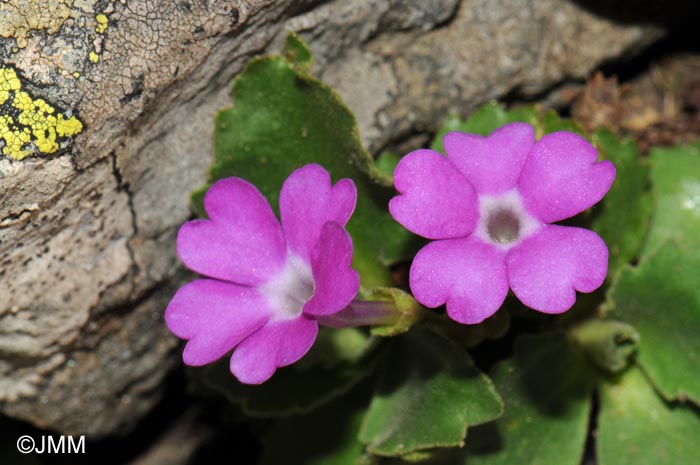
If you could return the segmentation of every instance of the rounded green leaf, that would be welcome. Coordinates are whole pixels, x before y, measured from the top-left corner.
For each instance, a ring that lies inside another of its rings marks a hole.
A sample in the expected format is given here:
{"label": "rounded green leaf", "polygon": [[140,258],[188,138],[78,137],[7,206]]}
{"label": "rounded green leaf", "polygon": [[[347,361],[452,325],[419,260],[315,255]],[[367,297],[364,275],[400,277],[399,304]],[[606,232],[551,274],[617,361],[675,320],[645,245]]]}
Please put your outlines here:
{"label": "rounded green leaf", "polygon": [[272,427],[263,440],[263,452],[259,465],[369,465],[375,462],[365,455],[364,446],[358,441],[357,436],[366,406],[366,390],[361,386],[350,394],[306,415],[289,417],[280,420]]}
{"label": "rounded green leaf", "polygon": [[637,268],[624,269],[610,291],[612,313],[615,317],[632,324],[640,334],[641,340],[638,351],[638,361],[651,378],[654,384],[667,399],[689,399],[700,403],[700,243],[693,247],[679,245],[674,242],[667,242],[652,255],[644,259]]}
{"label": "rounded green leaf", "polygon": [[652,165],[651,175],[654,211],[647,240],[642,253],[646,255],[652,253],[666,241],[672,239],[682,246],[687,245],[687,250],[692,251],[700,245],[700,179],[700,146],[696,145],[667,148],[656,148],[650,154]]}
{"label": "rounded green leaf", "polygon": [[497,365],[492,375],[495,384],[505,403],[505,414],[493,423],[483,425],[470,432],[467,442],[466,460],[460,463],[467,465],[507,465],[520,464],[543,465],[579,465],[582,458],[587,432],[589,414],[591,406],[591,386],[585,362],[563,334],[547,334],[538,336],[521,336],[516,342],[514,358]]}
{"label": "rounded green leaf", "polygon": [[468,354],[449,340],[425,328],[416,327],[411,332],[392,340],[375,393],[360,431],[360,441],[366,444],[369,452],[378,455],[415,457],[415,453],[440,447],[449,447],[462,445],[469,426],[485,423],[498,417],[502,412],[502,402],[489,379],[476,368]]}
{"label": "rounded green leaf", "polygon": [[603,384],[600,389],[601,404],[596,437],[596,446],[599,465],[689,465],[697,463],[700,456],[700,416],[687,406],[669,403],[660,398],[650,385],[640,370],[635,368],[628,371],[616,382]]}

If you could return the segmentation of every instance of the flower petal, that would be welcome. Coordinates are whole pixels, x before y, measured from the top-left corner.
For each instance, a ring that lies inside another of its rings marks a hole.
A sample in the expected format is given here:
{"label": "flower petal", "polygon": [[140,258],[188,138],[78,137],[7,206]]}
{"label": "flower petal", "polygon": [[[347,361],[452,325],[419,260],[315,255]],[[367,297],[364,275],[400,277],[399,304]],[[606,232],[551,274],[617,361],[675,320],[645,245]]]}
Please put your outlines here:
{"label": "flower petal", "polygon": [[486,194],[493,195],[511,190],[516,186],[523,166],[534,143],[534,130],[529,124],[517,122],[505,125],[491,133],[488,137],[472,134],[457,132],[448,133],[442,141],[449,160],[455,165],[474,187],[479,194]]}
{"label": "flower petal", "polygon": [[294,319],[270,322],[254,334],[241,343],[233,353],[230,363],[230,370],[242,383],[251,384],[259,384],[269,379],[277,368],[289,365],[297,361],[305,355],[314,343],[318,333],[318,323],[313,319],[302,315]]}
{"label": "flower petal", "polygon": [[464,237],[474,231],[478,218],[478,200],[473,188],[452,163],[437,152],[423,149],[412,152],[401,159],[394,172],[395,187],[402,194],[390,200],[389,209],[395,220],[414,233],[430,239],[442,239]]}
{"label": "flower petal", "polygon": [[534,145],[524,166],[518,182],[518,187],[527,209],[542,222],[551,223],[572,217],[600,201],[610,188],[615,178],[615,167],[609,160],[596,163],[597,151],[585,138],[572,133],[563,131],[547,134]]}
{"label": "flower petal", "polygon": [[279,199],[281,219],[285,237],[289,248],[306,261],[310,261],[312,250],[318,239],[324,224],[328,221],[334,221],[342,226],[346,224],[353,212],[356,204],[357,194],[356,187],[351,179],[342,179],[332,186],[329,173],[322,167],[316,164],[310,164],[296,170],[285,181],[281,190]]}
{"label": "flower petal", "polygon": [[265,198],[252,184],[237,178],[229,178],[216,182],[209,190],[204,199],[204,207],[211,220],[196,220],[185,223],[180,229],[177,240],[177,250],[180,257],[187,267],[203,275],[245,285],[261,285],[282,268],[286,257],[286,246],[280,225]]}
{"label": "flower petal", "polygon": [[167,307],[165,317],[168,328],[178,337],[189,340],[182,355],[186,365],[199,366],[210,363],[220,358],[235,347],[239,343],[266,323],[272,313],[264,298],[251,288],[220,281],[205,279],[199,279],[187,284],[179,289]]}
{"label": "flower petal", "polygon": [[510,286],[517,297],[527,306],[545,313],[560,313],[569,309],[575,302],[577,290],[581,292],[592,292],[602,285],[607,274],[608,260],[608,249],[603,240],[594,232],[586,229],[553,225],[545,225],[536,233],[511,250],[507,258],[507,267]]}
{"label": "flower petal", "polygon": [[476,324],[491,316],[500,308],[508,292],[508,283],[505,265],[505,253],[470,236],[464,239],[444,240],[431,242],[420,250],[413,261],[410,272],[410,287],[417,300],[424,305],[434,308],[446,303],[448,315],[454,320],[466,324]]}
{"label": "flower petal", "polygon": [[351,266],[353,254],[353,248],[352,241],[348,233],[338,224],[334,222],[327,222],[324,226],[319,239],[312,254],[312,270],[315,287],[313,296],[304,306],[303,311],[308,314],[315,315],[327,315],[337,313],[351,303],[359,289],[359,275]]}

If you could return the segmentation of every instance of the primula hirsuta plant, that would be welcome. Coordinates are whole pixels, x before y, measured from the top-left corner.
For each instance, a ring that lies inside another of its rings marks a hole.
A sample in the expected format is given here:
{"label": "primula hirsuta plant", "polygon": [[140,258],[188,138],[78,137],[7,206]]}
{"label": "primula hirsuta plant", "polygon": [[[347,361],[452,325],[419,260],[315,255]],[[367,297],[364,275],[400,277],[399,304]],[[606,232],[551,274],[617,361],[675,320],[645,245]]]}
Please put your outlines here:
{"label": "primula hirsuta plant", "polygon": [[209,218],[187,222],[180,229],[177,240],[177,250],[180,258],[188,268],[209,278],[196,280],[179,289],[166,309],[167,327],[178,337],[188,340],[183,355],[184,363],[193,366],[201,366],[215,361],[235,348],[230,361],[230,370],[242,383],[257,384],[268,380],[278,367],[289,365],[303,357],[313,344],[318,334],[318,318],[335,314],[350,304],[359,290],[359,276],[351,267],[353,244],[344,227],[354,211],[357,193],[353,181],[344,178],[332,186],[329,173],[319,165],[311,164],[294,171],[283,184],[279,200],[281,223],[276,218],[268,202],[255,186],[239,178],[229,178],[218,181],[209,189],[204,199],[204,207]]}
{"label": "primula hirsuta plant", "polygon": [[[190,391],[236,413],[267,418],[260,464],[402,462],[498,465],[509,463],[580,465],[584,449],[606,465],[634,463],[697,463],[700,430],[698,369],[700,310],[698,285],[700,145],[654,148],[643,158],[632,139],[621,139],[605,128],[587,134],[602,155],[577,134],[578,124],[532,105],[508,110],[493,101],[466,118],[448,117],[438,134],[456,130],[430,149],[413,152],[399,160],[387,151],[375,161],[361,143],[354,117],[333,90],[310,74],[311,52],[296,35],[289,35],[282,56],[254,57],[232,85],[233,106],[217,114],[211,183],[193,193],[193,208],[202,219],[183,225],[177,249],[185,265],[206,276],[180,288],[167,310],[168,327],[187,342],[183,358],[188,365],[203,365],[221,358],[221,363],[189,372]],[[589,292],[600,290],[578,301],[567,318],[550,318],[532,310],[526,317],[516,299],[503,303],[510,290],[526,305],[545,313],[561,313],[574,305],[577,291]],[[265,385],[241,386],[235,379],[258,384],[304,355],[313,343],[313,351],[303,362],[279,371]],[[591,207],[608,195],[593,215],[581,215],[564,225],[558,223]],[[281,187],[279,223],[269,205]],[[427,311],[415,299],[432,308],[446,304],[448,314]],[[416,234],[432,240],[416,254]],[[413,261],[405,284],[403,268],[391,266]],[[357,300],[358,279],[350,259],[362,278],[361,301]],[[394,187],[386,174],[395,165]],[[395,285],[409,285],[414,295],[405,292]]]}
{"label": "primula hirsuta plant", "polygon": [[550,133],[536,142],[533,127],[525,123],[511,123],[496,130],[487,137],[459,132],[448,133],[443,141],[447,157],[428,149],[411,152],[400,161],[394,173],[395,187],[401,194],[390,201],[390,211],[393,217],[407,229],[432,241],[417,253],[410,270],[410,287],[416,299],[424,305],[433,308],[445,304],[450,318],[465,324],[479,323],[495,313],[503,303],[509,289],[527,306],[544,313],[562,313],[573,306],[577,292],[592,292],[603,284],[608,269],[608,252],[605,242],[594,232],[586,229],[551,224],[576,215],[600,201],[609,190],[615,178],[615,166],[609,161],[597,162],[597,150],[580,135],[565,131]]}

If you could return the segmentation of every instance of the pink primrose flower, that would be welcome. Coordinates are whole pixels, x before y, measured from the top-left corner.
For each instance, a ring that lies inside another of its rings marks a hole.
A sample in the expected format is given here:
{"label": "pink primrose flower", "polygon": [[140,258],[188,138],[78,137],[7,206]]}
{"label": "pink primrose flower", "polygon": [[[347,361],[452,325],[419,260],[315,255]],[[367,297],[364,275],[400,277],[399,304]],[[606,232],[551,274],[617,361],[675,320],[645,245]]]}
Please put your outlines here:
{"label": "pink primrose flower", "polygon": [[180,228],[177,240],[177,250],[180,258],[188,268],[209,278],[196,280],[180,288],[167,307],[165,317],[168,328],[179,337],[188,340],[182,357],[186,365],[199,366],[214,362],[235,348],[230,360],[230,370],[242,383],[259,384],[270,378],[277,368],[292,364],[305,355],[317,338],[319,318],[337,313],[352,301],[359,289],[359,276],[351,267],[353,248],[351,239],[344,227],[354,211],[357,193],[354,183],[348,179],[342,179],[332,186],[330,176],[321,166],[311,164],[294,171],[283,184],[279,201],[281,225],[263,195],[251,184],[239,178],[230,178],[217,181],[206,194],[203,203],[209,219],[189,221]]}
{"label": "pink primrose flower", "polygon": [[566,311],[575,303],[576,292],[591,292],[601,286],[607,273],[608,251],[604,242],[595,232],[585,229],[551,224],[574,216],[600,201],[611,187],[615,177],[615,166],[609,161],[597,162],[597,150],[581,136],[565,131],[548,134],[535,143],[534,129],[526,123],[511,123],[496,130],[487,137],[457,132],[448,133],[443,140],[447,157],[431,150],[418,150],[410,153],[401,160],[394,173],[395,187],[401,194],[391,200],[389,207],[393,217],[407,229],[432,241],[420,250],[413,261],[410,272],[410,287],[416,299],[424,305],[433,308],[446,304],[448,315],[457,322],[474,325],[494,314],[502,305],[510,288],[525,305],[541,312],[554,314]]}

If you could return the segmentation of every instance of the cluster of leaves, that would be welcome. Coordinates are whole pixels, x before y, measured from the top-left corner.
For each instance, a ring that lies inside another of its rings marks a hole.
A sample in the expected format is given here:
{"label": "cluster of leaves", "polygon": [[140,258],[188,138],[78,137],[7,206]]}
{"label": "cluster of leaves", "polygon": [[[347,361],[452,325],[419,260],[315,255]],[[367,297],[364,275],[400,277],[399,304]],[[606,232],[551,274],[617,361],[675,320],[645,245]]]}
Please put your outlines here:
{"label": "cluster of leaves", "polygon": [[[522,463],[579,465],[594,427],[597,462],[604,465],[692,463],[700,454],[700,375],[700,286],[700,147],[690,146],[653,150],[649,157],[641,157],[632,140],[621,140],[606,130],[588,135],[603,156],[617,164],[617,180],[602,205],[573,220],[597,231],[610,247],[610,276],[602,291],[579,298],[576,306],[564,316],[552,317],[525,310],[511,298],[497,316],[476,327],[464,327],[421,309],[407,293],[377,287],[392,285],[390,265],[410,258],[420,243],[390,217],[386,206],[393,193],[390,174],[397,158],[386,152],[376,163],[361,145],[353,116],[332,90],[308,73],[313,57],[300,39],[290,35],[283,55],[254,58],[233,85],[234,108],[222,111],[216,120],[216,160],[210,178],[241,176],[257,185],[274,206],[283,180],[292,170],[308,163],[321,163],[337,179],[350,176],[358,185],[358,207],[348,227],[355,245],[355,265],[362,277],[363,294],[369,298],[394,301],[405,314],[396,325],[366,331],[355,329],[323,330],[311,353],[300,364],[281,370],[265,386],[241,386],[229,373],[225,364],[197,370],[192,382],[196,390],[218,393],[249,416],[270,418],[261,464],[350,465],[403,463],[487,465]],[[557,130],[582,131],[575,123],[531,106],[508,111],[493,102],[466,119],[449,118],[438,133],[432,148],[442,152],[442,135],[453,130],[485,134],[510,121],[525,121],[535,126],[538,136]],[[508,318],[513,321],[506,336],[495,342],[490,339],[504,335]],[[193,197],[200,209],[204,189]]]}

